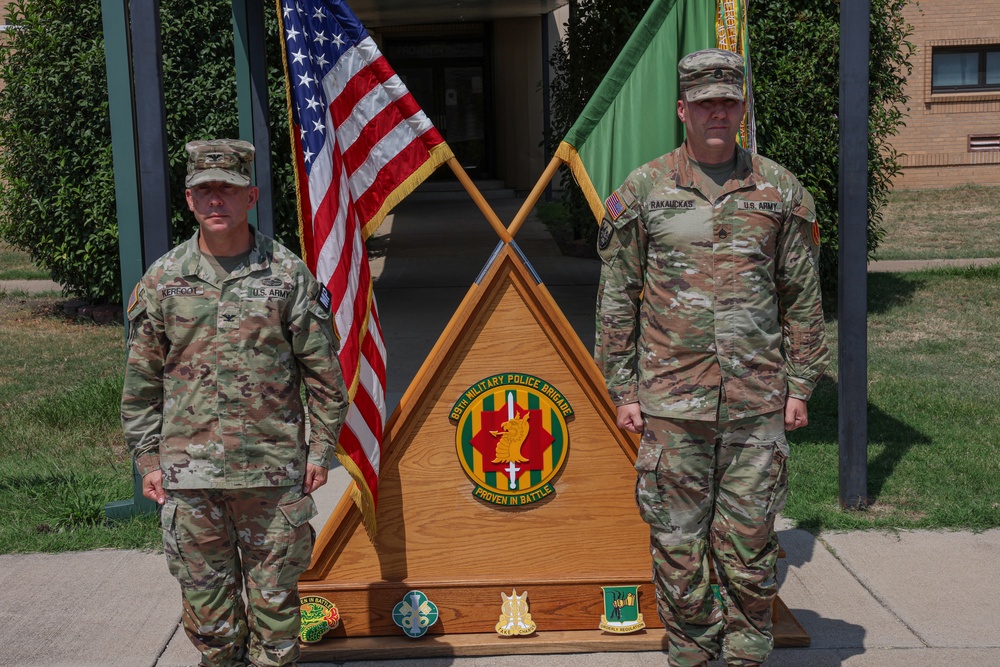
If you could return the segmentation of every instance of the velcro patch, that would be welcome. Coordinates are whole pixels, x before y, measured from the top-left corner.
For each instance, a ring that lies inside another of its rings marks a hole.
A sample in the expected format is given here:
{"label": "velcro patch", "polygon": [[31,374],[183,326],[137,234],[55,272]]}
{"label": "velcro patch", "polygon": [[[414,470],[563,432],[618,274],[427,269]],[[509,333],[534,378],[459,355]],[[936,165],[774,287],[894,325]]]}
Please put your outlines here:
{"label": "velcro patch", "polygon": [[605,201],[605,205],[606,209],[613,220],[617,220],[625,212],[625,206],[616,189]]}
{"label": "velcro patch", "polygon": [[331,309],[332,301],[332,295],[325,285],[321,284],[317,302],[329,313]]}
{"label": "velcro patch", "polygon": [[613,233],[613,225],[608,221],[606,220],[602,222],[598,235],[598,250],[605,250],[610,243]]}
{"label": "velcro patch", "polygon": [[138,294],[140,283],[137,283],[132,292],[127,306],[126,315],[132,312],[134,308],[138,305],[139,301]]}
{"label": "velcro patch", "polygon": [[819,222],[814,220],[812,224],[812,236],[813,244],[820,247],[821,241],[821,234]]}

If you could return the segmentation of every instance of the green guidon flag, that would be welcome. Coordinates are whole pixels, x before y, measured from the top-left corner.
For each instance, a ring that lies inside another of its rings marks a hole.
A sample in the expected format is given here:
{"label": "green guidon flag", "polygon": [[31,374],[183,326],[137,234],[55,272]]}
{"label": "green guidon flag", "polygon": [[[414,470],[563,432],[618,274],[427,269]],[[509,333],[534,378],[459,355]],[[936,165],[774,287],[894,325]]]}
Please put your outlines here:
{"label": "green guidon flag", "polygon": [[684,140],[684,129],[676,114],[679,86],[676,65],[680,58],[691,52],[717,46],[717,3],[706,0],[655,0],[650,7],[593,96],[556,151],[556,156],[568,165],[582,190],[597,221],[604,216],[604,201],[625,179],[633,169],[674,149]]}

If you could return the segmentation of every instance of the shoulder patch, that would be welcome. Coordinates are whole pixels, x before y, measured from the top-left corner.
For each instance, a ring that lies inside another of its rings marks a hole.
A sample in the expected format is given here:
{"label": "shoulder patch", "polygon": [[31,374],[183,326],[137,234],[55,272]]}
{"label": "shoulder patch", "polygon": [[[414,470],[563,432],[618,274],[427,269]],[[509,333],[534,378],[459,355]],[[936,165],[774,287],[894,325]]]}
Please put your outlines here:
{"label": "shoulder patch", "polygon": [[139,302],[139,298],[138,294],[141,283],[137,283],[132,292],[127,306],[126,314],[132,313],[132,312],[137,306]]}
{"label": "shoulder patch", "polygon": [[325,285],[320,284],[317,302],[328,312],[330,312],[332,303],[332,295]]}
{"label": "shoulder patch", "polygon": [[614,229],[610,221],[605,219],[601,225],[598,234],[598,250],[601,251],[605,250],[610,244]]}
{"label": "shoulder patch", "polygon": [[612,220],[617,220],[625,212],[625,206],[617,190],[616,189],[605,201],[605,207],[609,214]]}
{"label": "shoulder patch", "polygon": [[812,223],[812,238],[813,244],[817,247],[821,245],[821,233],[820,226],[818,220],[814,220]]}

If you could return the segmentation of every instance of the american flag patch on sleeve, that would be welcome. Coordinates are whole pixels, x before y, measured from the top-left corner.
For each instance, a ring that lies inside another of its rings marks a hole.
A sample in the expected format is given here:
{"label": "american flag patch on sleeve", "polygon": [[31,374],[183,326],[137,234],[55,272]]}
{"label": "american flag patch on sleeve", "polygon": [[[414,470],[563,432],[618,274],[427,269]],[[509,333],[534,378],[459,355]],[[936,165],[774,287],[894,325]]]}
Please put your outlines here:
{"label": "american flag patch on sleeve", "polygon": [[616,220],[624,213],[625,207],[619,195],[617,189],[605,200],[605,206],[613,221]]}

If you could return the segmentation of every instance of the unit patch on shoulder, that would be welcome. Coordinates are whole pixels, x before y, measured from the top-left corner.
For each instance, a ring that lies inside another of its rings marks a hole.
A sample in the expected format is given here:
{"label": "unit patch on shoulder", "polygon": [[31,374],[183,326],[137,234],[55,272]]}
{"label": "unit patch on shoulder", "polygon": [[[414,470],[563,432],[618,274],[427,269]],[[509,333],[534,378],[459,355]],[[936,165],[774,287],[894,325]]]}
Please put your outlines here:
{"label": "unit patch on shoulder", "polygon": [[132,292],[129,300],[126,312],[129,315],[133,310],[139,303],[138,293],[141,283],[137,283]]}
{"label": "unit patch on shoulder", "polygon": [[812,236],[813,244],[817,246],[821,246],[821,239],[820,226],[818,221],[814,220],[812,224]]}
{"label": "unit patch on shoulder", "polygon": [[321,284],[319,294],[317,300],[320,305],[328,312],[330,311],[332,303],[332,295],[325,285]]}
{"label": "unit patch on shoulder", "polygon": [[613,233],[613,225],[608,220],[604,220],[601,225],[598,235],[598,248],[601,252],[609,247]]}
{"label": "unit patch on shoulder", "polygon": [[616,189],[605,201],[605,205],[606,209],[613,220],[617,220],[625,211],[625,205]]}

